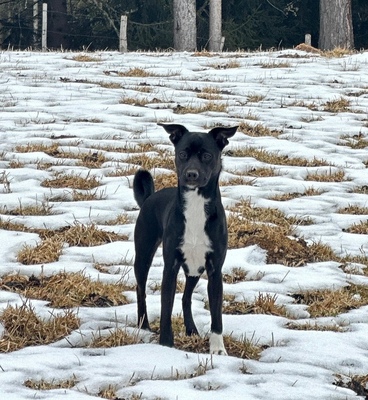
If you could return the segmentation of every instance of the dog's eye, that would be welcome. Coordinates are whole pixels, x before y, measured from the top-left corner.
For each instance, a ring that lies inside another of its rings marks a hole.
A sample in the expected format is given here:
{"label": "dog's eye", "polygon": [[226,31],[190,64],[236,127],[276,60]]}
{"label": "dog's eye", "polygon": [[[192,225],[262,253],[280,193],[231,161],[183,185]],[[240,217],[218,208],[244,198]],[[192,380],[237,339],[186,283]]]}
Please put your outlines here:
{"label": "dog's eye", "polygon": [[183,160],[186,160],[187,158],[187,153],[185,151],[181,151],[180,153],[179,151],[179,158]]}
{"label": "dog's eye", "polygon": [[212,159],[212,155],[209,153],[203,153],[203,154],[202,156],[203,160],[208,161]]}

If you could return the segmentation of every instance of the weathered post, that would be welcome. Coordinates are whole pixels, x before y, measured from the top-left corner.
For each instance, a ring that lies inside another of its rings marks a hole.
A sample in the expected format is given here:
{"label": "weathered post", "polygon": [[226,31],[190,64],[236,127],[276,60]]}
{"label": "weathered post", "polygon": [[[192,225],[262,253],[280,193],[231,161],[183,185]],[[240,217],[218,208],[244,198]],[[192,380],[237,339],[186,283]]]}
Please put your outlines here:
{"label": "weathered post", "polygon": [[305,44],[309,46],[311,46],[311,34],[305,34]]}
{"label": "weathered post", "polygon": [[120,26],[119,43],[119,51],[122,52],[127,52],[127,15],[122,15],[121,18]]}
{"label": "weathered post", "polygon": [[42,14],[42,51],[46,51],[47,49],[47,3],[43,3]]}

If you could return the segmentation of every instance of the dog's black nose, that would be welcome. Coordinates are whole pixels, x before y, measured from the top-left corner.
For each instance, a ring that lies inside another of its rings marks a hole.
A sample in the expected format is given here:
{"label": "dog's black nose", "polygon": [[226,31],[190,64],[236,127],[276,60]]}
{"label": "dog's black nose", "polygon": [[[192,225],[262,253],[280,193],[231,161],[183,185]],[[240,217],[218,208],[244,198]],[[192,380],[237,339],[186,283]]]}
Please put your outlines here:
{"label": "dog's black nose", "polygon": [[199,174],[198,170],[194,169],[190,169],[186,171],[186,179],[191,181],[195,181],[199,178]]}

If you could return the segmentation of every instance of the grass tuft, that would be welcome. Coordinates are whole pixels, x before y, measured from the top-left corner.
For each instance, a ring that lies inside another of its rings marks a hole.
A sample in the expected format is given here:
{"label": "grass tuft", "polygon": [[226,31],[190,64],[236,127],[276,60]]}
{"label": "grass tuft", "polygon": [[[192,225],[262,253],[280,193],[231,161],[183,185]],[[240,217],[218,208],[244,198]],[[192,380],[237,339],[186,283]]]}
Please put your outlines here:
{"label": "grass tuft", "polygon": [[79,320],[72,310],[66,310],[63,315],[51,316],[50,320],[44,320],[39,318],[30,304],[25,302],[20,306],[8,306],[0,313],[0,320],[4,327],[4,332],[0,340],[0,352],[11,352],[28,346],[43,345],[57,341],[70,334],[71,332],[79,327]]}

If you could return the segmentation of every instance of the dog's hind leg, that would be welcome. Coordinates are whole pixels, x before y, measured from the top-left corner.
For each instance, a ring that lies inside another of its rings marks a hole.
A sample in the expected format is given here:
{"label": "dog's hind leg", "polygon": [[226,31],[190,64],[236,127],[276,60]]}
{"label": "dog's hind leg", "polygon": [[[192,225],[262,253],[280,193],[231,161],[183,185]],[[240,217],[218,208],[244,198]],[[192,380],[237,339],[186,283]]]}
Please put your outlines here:
{"label": "dog's hind leg", "polygon": [[183,310],[184,322],[186,330],[186,334],[189,336],[194,335],[199,335],[193,319],[191,306],[192,304],[191,298],[195,287],[199,280],[199,276],[187,276],[186,281],[185,288],[182,300],[182,306]]}
{"label": "dog's hind leg", "polygon": [[[160,336],[159,343],[164,346],[173,347],[174,343],[171,318],[175,295],[178,271],[179,267],[173,266],[172,267],[172,263],[167,264],[165,263],[162,282],[161,299],[161,308],[160,331]],[[166,266],[170,264],[170,267]]]}
{"label": "dog's hind leg", "polygon": [[222,322],[222,309],[223,289],[222,276],[221,272],[214,271],[214,272],[208,275],[208,293],[211,317],[211,325],[210,348],[210,354],[220,354],[227,355],[227,353],[223,342],[222,329],[223,331]]}
{"label": "dog's hind leg", "polygon": [[140,328],[149,330],[150,328],[148,320],[146,304],[146,284],[150,267],[155,253],[160,242],[161,241],[149,240],[145,240],[146,238],[140,237],[135,240],[136,253],[134,265],[134,271],[137,284],[137,289],[136,287],[137,295],[138,321],[138,325]]}

